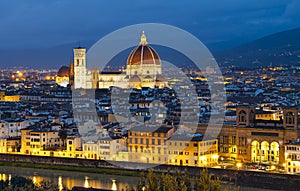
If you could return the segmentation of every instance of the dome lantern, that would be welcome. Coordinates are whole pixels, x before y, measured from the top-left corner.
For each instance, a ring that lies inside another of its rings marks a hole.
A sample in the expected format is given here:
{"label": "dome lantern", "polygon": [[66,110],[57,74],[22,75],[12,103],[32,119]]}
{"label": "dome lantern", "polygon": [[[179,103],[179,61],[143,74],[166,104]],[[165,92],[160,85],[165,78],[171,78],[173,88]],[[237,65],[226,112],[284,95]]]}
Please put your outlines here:
{"label": "dome lantern", "polygon": [[150,64],[157,65],[161,65],[161,63],[160,58],[158,54],[148,43],[146,39],[146,36],[144,31],[142,31],[142,33],[139,45],[133,49],[128,58],[127,57],[127,61],[126,65],[138,65],[145,64],[149,65]]}
{"label": "dome lantern", "polygon": [[143,45],[144,46],[148,44],[146,40],[146,36],[144,32],[145,31],[142,31],[141,40],[140,41],[140,45]]}

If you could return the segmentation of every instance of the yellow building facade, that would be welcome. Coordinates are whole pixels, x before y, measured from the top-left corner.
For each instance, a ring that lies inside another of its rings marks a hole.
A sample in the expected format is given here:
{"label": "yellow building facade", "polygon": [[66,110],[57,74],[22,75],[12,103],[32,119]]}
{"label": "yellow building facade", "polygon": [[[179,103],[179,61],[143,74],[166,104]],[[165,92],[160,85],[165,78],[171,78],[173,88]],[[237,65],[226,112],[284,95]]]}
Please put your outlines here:
{"label": "yellow building facade", "polygon": [[204,140],[202,135],[192,137],[188,137],[183,134],[177,135],[172,137],[168,142],[168,146],[167,147],[169,159],[168,164],[174,165],[187,166],[208,167],[212,167],[218,165],[218,143],[217,139]]}
{"label": "yellow building facade", "polygon": [[18,154],[20,152],[21,144],[20,138],[16,137],[17,138],[4,138],[0,139],[0,153],[4,153],[9,154],[9,153],[14,154]]}
{"label": "yellow building facade", "polygon": [[299,174],[300,172],[300,144],[299,139],[298,141],[289,143],[285,146],[285,166],[284,164],[285,169],[285,173],[292,174]]}
{"label": "yellow building facade", "polygon": [[174,127],[169,127],[163,126],[158,128],[151,132],[149,127],[139,128],[136,127],[130,130],[128,134],[128,160],[134,162],[146,163],[178,165],[183,166],[196,166],[207,167],[216,166],[218,163],[218,143],[217,139],[202,140],[203,136],[187,136],[184,134],[174,134]]}
{"label": "yellow building facade", "polygon": [[6,95],[4,91],[0,91],[0,101],[3,102],[19,102],[20,100],[20,95]]}
{"label": "yellow building facade", "polygon": [[65,141],[65,146],[59,135],[59,131],[33,131],[29,129],[21,129],[21,147],[20,154],[34,155],[39,156],[45,156],[62,157],[75,158],[79,158],[83,157],[81,146],[81,138],[76,136],[72,137],[68,137]]}
{"label": "yellow building facade", "polygon": [[[235,125],[224,125],[219,134],[219,156],[225,161],[229,161],[239,163],[256,163],[269,165],[284,166],[285,164],[285,144],[297,139],[299,136],[297,128],[298,128],[298,108],[283,108],[283,118],[280,120],[268,120],[256,119],[255,108],[248,106],[240,106],[236,108],[237,113]],[[199,133],[205,133],[206,127],[199,127]]]}
{"label": "yellow building facade", "polygon": [[[161,164],[169,162],[168,161],[167,142],[174,132],[174,128],[170,127],[162,126],[158,128],[156,127],[146,127],[142,126],[140,127],[136,126],[129,130],[128,135],[128,158],[130,162],[153,163]],[[153,131],[150,130],[153,129]]]}

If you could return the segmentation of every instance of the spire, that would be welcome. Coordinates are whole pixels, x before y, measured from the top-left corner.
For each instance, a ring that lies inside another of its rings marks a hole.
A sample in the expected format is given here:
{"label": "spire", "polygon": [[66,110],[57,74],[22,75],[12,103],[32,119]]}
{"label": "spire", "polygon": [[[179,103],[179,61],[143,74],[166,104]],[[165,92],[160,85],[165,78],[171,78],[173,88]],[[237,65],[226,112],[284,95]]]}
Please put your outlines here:
{"label": "spire", "polygon": [[74,65],[72,59],[72,57],[70,57],[69,73],[69,84],[71,88],[72,91],[74,87]]}
{"label": "spire", "polygon": [[69,77],[72,78],[74,77],[74,66],[72,60],[72,58],[70,58],[69,71]]}
{"label": "spire", "polygon": [[140,43],[142,45],[147,45],[148,44],[146,40],[146,36],[143,30],[142,33]]}

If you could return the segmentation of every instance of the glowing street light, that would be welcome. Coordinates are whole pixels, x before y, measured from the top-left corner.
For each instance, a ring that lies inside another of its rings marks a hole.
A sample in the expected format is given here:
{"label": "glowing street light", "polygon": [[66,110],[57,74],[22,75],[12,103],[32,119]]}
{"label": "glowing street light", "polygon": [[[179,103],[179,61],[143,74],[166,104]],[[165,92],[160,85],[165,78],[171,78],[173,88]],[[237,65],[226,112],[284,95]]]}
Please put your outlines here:
{"label": "glowing street light", "polygon": [[237,163],[236,165],[239,170],[242,166],[242,163]]}

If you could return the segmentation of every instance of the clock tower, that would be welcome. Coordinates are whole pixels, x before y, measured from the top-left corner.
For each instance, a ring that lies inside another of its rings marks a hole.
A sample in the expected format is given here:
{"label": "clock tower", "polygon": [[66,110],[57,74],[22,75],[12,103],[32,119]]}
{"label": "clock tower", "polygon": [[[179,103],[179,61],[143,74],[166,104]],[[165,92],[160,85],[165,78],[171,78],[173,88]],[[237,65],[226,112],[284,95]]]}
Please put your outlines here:
{"label": "clock tower", "polygon": [[86,49],[81,47],[78,47],[73,49],[74,57],[74,89],[78,89],[81,88],[85,89],[86,87],[86,77],[87,79],[86,72]]}

